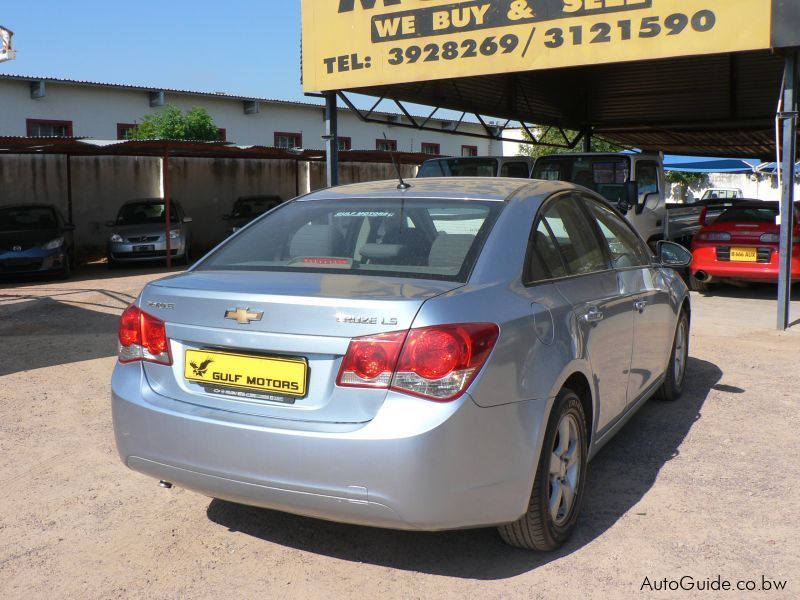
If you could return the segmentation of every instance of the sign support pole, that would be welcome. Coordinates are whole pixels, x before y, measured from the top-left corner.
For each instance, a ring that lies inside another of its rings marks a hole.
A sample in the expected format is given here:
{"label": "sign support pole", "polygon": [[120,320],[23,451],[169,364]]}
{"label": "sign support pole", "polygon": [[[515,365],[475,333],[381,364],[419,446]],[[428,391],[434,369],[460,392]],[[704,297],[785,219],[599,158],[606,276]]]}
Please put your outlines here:
{"label": "sign support pole", "polygon": [[783,113],[778,115],[783,123],[783,145],[782,168],[783,175],[781,195],[781,220],[779,258],[780,269],[779,273],[778,298],[778,331],[789,329],[790,323],[792,280],[791,267],[794,220],[794,209],[795,167],[797,144],[798,100],[798,51],[794,50],[785,57],[785,86],[783,100]]}
{"label": "sign support pole", "polygon": [[338,121],[337,98],[336,92],[325,92],[325,133],[324,137],[326,144],[326,165],[327,187],[337,186],[339,182],[339,165],[338,154],[339,150],[338,137]]}

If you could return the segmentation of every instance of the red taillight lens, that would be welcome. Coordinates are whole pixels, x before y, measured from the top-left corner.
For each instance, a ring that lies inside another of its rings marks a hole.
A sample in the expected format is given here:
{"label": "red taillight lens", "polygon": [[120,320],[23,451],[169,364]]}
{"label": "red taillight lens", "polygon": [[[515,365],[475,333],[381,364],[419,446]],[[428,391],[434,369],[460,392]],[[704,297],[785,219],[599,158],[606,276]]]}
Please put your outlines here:
{"label": "red taillight lens", "polygon": [[131,305],[123,313],[120,319],[118,332],[119,346],[119,361],[123,363],[133,362],[142,360],[162,364],[171,365],[172,361],[164,322],[157,318],[142,311],[136,305]]}
{"label": "red taillight lens", "polygon": [[351,341],[341,366],[337,380],[337,385],[351,387],[388,388],[407,332],[404,331],[356,338]]}
{"label": "red taillight lens", "polygon": [[459,397],[469,386],[485,363],[498,338],[499,330],[497,324],[466,324],[443,325],[353,339],[343,360],[336,383],[344,387],[355,387],[388,388],[437,401],[451,401]]}
{"label": "red taillight lens", "polygon": [[141,333],[139,324],[141,311],[136,306],[131,305],[122,313],[119,324],[118,335],[120,344],[124,347],[128,347],[134,344],[141,345]]}

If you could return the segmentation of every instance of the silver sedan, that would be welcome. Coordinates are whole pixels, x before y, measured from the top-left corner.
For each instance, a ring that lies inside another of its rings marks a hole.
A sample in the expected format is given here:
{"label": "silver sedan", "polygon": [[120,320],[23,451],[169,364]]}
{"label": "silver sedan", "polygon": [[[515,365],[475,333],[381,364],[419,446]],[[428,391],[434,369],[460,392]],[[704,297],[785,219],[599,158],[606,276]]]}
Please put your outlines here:
{"label": "silver sedan", "polygon": [[119,359],[111,381],[114,424],[119,455],[129,468],[216,498],[342,522],[402,529],[435,530],[496,525],[505,541],[524,548],[552,550],[564,543],[575,527],[584,490],[587,463],[644,402],[653,396],[672,401],[680,395],[686,377],[690,314],[688,289],[672,267],[685,267],[692,256],[682,247],[663,242],[656,257],[625,220],[597,195],[567,183],[509,179],[416,179],[409,189],[398,189],[397,182],[365,183],[319,191],[288,202],[236,233],[185,273],[150,283],[119,321]]}

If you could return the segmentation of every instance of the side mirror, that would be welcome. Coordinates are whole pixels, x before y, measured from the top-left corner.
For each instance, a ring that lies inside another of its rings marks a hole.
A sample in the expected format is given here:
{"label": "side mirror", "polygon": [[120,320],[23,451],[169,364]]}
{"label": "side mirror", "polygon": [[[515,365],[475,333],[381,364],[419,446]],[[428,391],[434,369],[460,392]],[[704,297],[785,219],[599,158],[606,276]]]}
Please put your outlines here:
{"label": "side mirror", "polygon": [[192,218],[187,216],[188,217],[184,217],[182,222],[185,223],[192,223],[193,219]]}
{"label": "side mirror", "polygon": [[701,211],[699,217],[699,223],[701,227],[706,225],[708,224],[707,219],[708,208],[704,207]]}
{"label": "side mirror", "polygon": [[105,224],[106,227],[112,227],[115,225],[115,221],[111,220],[112,221],[107,221]]}
{"label": "side mirror", "polygon": [[690,251],[681,245],[674,242],[664,241],[657,242],[657,255],[658,261],[661,265],[677,269],[687,267],[691,264],[693,256]]}
{"label": "side mirror", "polygon": [[74,224],[70,223],[69,224],[65,224],[62,229],[66,232],[74,231],[76,228],[76,226]]}

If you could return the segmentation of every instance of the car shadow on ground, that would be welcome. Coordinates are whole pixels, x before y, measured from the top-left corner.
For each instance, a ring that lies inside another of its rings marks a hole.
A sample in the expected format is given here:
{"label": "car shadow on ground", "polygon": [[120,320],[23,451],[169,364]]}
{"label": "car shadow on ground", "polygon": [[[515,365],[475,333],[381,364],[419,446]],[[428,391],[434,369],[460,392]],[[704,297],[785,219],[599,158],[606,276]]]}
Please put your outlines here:
{"label": "car shadow on ground", "polygon": [[711,389],[717,385],[723,375],[720,369],[712,363],[693,358],[689,362],[689,377],[682,399],[673,403],[649,401],[589,465],[582,515],[575,534],[563,548],[553,553],[538,553],[511,548],[503,543],[494,528],[435,533],[396,531],[339,524],[216,500],[210,503],[207,513],[209,519],[227,528],[273,543],[344,560],[445,576],[484,580],[504,579],[524,573],[579,550],[611,527],[638,503],[651,488],[664,464],[679,454],[680,445],[701,414],[702,407]]}
{"label": "car shadow on ground", "polygon": [[[0,300],[5,301],[0,306],[0,338],[2,349],[0,360],[0,376],[42,368],[117,355],[116,338],[119,315],[133,299],[127,294],[99,289],[81,290],[51,290],[48,296],[33,297],[22,292],[16,294],[0,293]],[[101,293],[106,297],[103,304],[86,301],[84,297],[87,291]]]}
{"label": "car shadow on ground", "polygon": [[[775,300],[778,298],[778,288],[776,284],[762,283],[746,283],[738,284],[724,283],[712,284],[709,290],[697,293],[707,297],[720,297],[736,299]],[[800,301],[800,283],[795,282],[792,288],[791,300],[795,301]]]}
{"label": "car shadow on ground", "polygon": [[6,290],[34,285],[55,285],[73,287],[75,283],[89,282],[100,279],[107,279],[132,276],[162,275],[166,276],[184,271],[186,266],[177,265],[167,268],[165,263],[134,263],[112,268],[109,268],[105,262],[96,262],[82,265],[74,269],[69,278],[65,279],[57,275],[48,274],[24,275],[16,275],[4,274],[0,275],[0,290]]}

